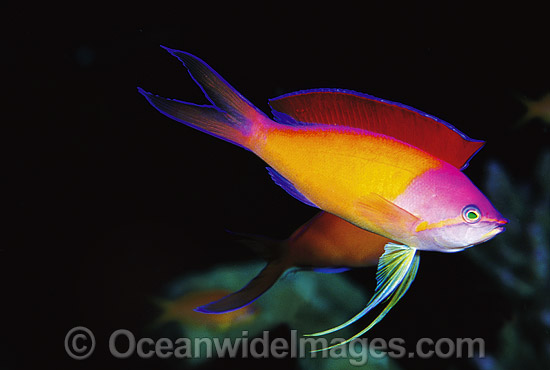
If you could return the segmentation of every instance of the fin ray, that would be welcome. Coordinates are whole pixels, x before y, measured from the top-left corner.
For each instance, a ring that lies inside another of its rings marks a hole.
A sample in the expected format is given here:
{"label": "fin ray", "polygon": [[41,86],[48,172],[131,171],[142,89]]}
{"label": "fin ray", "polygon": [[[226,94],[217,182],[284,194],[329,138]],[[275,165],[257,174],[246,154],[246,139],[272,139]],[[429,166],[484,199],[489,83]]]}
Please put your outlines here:
{"label": "fin ray", "polygon": [[315,352],[324,350],[328,350],[337,346],[343,345],[352,341],[361,336],[371,329],[375,325],[383,319],[386,315],[395,305],[408,290],[415,278],[418,269],[420,257],[418,252],[416,252],[411,265],[404,278],[402,282],[389,297],[390,300],[386,306],[380,314],[365,328],[356,334],[344,341],[328,347],[321,349],[313,351],[311,352]]}
{"label": "fin ray", "polygon": [[197,57],[185,52],[162,47],[183,63],[192,78],[196,82],[212,105],[198,105],[161,97],[150,93],[138,87],[138,91],[160,112],[168,117],[199,130],[247,149],[248,143],[252,129],[255,124],[260,124],[271,122],[268,117],[253,105],[202,60]]}
{"label": "fin ray", "polygon": [[377,194],[373,193],[369,193],[361,198],[356,204],[357,211],[366,219],[379,225],[386,234],[392,236],[392,239],[407,239],[414,231],[416,227],[421,221],[419,218],[392,202]]}
{"label": "fin ray", "polygon": [[428,114],[406,105],[378,98],[370,95],[342,89],[313,89],[300,91],[288,94],[269,100],[274,116],[285,114],[301,124],[308,123],[318,123],[353,127],[389,136],[407,143],[427,152],[451,164],[460,169],[466,168],[470,159],[480,150],[485,142],[469,138],[449,123]]}
{"label": "fin ray", "polygon": [[197,105],[173,99],[166,98],[153,94],[142,89],[138,88],[139,93],[143,95],[151,105],[161,113],[169,118],[216,137],[247,149],[244,145],[245,137],[236,125],[231,120],[228,114],[221,111],[214,106],[202,105]]}
{"label": "fin ray", "polygon": [[161,47],[182,62],[193,79],[201,89],[207,98],[213,105],[234,116],[238,116],[242,119],[252,119],[266,116],[253,105],[216,72],[205,62],[199,58],[189,53],[162,46]]}
{"label": "fin ray", "polygon": [[[400,245],[392,243],[388,243],[385,247],[385,252],[380,258],[376,276],[377,284],[375,293],[367,305],[367,307],[350,319],[342,324],[330,329],[307,335],[310,336],[319,336],[329,334],[342,329],[355,322],[361,318],[380,303],[385,300],[394,292],[399,291],[404,280],[406,288],[390,306],[375,320],[374,324],[369,325],[369,329],[382,319],[385,315],[398,301],[408,288],[414,279],[418,266],[419,258],[416,249],[405,245]],[[365,331],[358,335],[362,335]]]}

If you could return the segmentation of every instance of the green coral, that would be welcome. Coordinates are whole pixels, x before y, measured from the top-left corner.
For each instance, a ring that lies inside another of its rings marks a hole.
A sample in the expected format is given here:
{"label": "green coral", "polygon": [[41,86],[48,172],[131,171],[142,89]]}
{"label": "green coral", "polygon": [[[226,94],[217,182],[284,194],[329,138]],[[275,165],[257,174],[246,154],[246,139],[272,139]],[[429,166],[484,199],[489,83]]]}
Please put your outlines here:
{"label": "green coral", "polygon": [[[302,334],[310,333],[342,323],[364,307],[369,298],[360,287],[341,274],[324,274],[311,271],[294,272],[290,271],[262,296],[253,303],[258,309],[258,313],[253,319],[228,328],[220,329],[179,325],[177,335],[189,338],[193,342],[194,338],[230,338],[234,340],[242,336],[243,331],[248,331],[247,335],[250,339],[261,336],[263,331],[285,324],[291,329],[298,331],[297,336],[301,338]],[[256,262],[236,265],[219,266],[206,272],[188,275],[169,284],[165,298],[174,299],[192,291],[218,289],[233,291],[240,289],[262,269],[264,264]],[[339,356],[323,357],[324,352],[311,354],[307,352],[299,361],[299,366],[304,369],[356,369],[358,364],[367,369],[398,369],[396,362],[385,356],[372,356],[366,346],[353,353],[355,357],[348,356],[337,358]],[[185,359],[185,365],[197,365],[203,363],[206,358],[202,355],[201,358]],[[347,328],[338,333],[345,339],[352,334]],[[362,359],[367,359],[366,364],[362,363]]]}
{"label": "green coral", "polygon": [[511,295],[515,311],[521,313],[503,327],[500,334],[500,347],[497,353],[490,354],[487,359],[476,361],[480,369],[550,369],[550,150],[542,154],[531,182],[514,182],[499,162],[492,162],[487,166],[488,175],[485,186],[486,193],[489,194],[495,205],[510,221],[504,234],[494,239],[488,246],[481,248],[473,248],[468,254],[496,279],[505,293]]}

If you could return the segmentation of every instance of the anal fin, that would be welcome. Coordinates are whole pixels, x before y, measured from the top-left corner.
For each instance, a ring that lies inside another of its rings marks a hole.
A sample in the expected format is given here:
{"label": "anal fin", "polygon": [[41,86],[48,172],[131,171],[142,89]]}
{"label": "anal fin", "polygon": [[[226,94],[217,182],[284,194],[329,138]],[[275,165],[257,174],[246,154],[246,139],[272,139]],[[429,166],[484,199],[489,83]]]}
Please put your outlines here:
{"label": "anal fin", "polygon": [[310,206],[318,208],[317,206],[306,197],[298,191],[292,183],[271,167],[267,167],[268,172],[271,177],[275,183],[281,187],[289,194],[300,201]]}
{"label": "anal fin", "polygon": [[350,268],[348,267],[316,267],[318,268],[313,268],[313,271],[320,273],[328,274],[332,274],[345,272],[350,270]]}

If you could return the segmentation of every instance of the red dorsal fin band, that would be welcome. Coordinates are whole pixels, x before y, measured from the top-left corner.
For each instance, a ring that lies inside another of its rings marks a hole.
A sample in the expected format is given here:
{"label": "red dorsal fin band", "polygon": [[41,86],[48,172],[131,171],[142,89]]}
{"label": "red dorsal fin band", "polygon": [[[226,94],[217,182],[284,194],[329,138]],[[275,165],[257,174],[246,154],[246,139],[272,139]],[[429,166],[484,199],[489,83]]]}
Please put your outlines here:
{"label": "red dorsal fin band", "polygon": [[[389,136],[412,145],[433,155],[460,169],[466,168],[471,157],[481,149],[485,142],[469,138],[450,124],[430,115],[408,106],[349,90],[337,89],[316,89],[299,91],[268,100],[276,118],[288,116],[300,123],[311,123],[347,126]],[[285,123],[290,123],[290,119],[285,119]]]}

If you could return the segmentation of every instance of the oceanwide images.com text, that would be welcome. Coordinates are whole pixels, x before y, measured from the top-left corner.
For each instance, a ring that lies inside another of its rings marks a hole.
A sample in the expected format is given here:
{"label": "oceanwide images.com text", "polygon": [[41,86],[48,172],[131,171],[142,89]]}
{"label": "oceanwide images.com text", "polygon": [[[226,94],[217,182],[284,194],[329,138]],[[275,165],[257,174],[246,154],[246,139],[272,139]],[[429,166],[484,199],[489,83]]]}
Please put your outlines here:
{"label": "oceanwide images.com text", "polygon": [[[351,342],[326,350],[322,349],[344,342],[343,338],[330,339],[299,336],[295,330],[291,331],[290,338],[270,338],[270,331],[264,331],[261,336],[250,338],[248,331],[242,331],[241,337],[229,338],[206,337],[202,338],[138,338],[127,329],[118,329],[111,334],[105,344],[113,357],[121,359],[136,357],[145,359],[155,357],[163,359],[174,358],[287,358],[304,358],[308,357],[348,359],[350,364],[357,366],[365,365],[369,358],[382,358],[387,356],[396,359],[407,357],[427,359],[432,357],[443,358],[482,358],[485,354],[485,344],[483,338],[421,338],[415,343],[413,351],[403,338],[392,338],[388,340],[380,338],[359,338]],[[91,330],[82,326],[70,329],[65,336],[65,350],[70,357],[76,360],[84,360],[92,355],[96,347],[96,340]]]}

